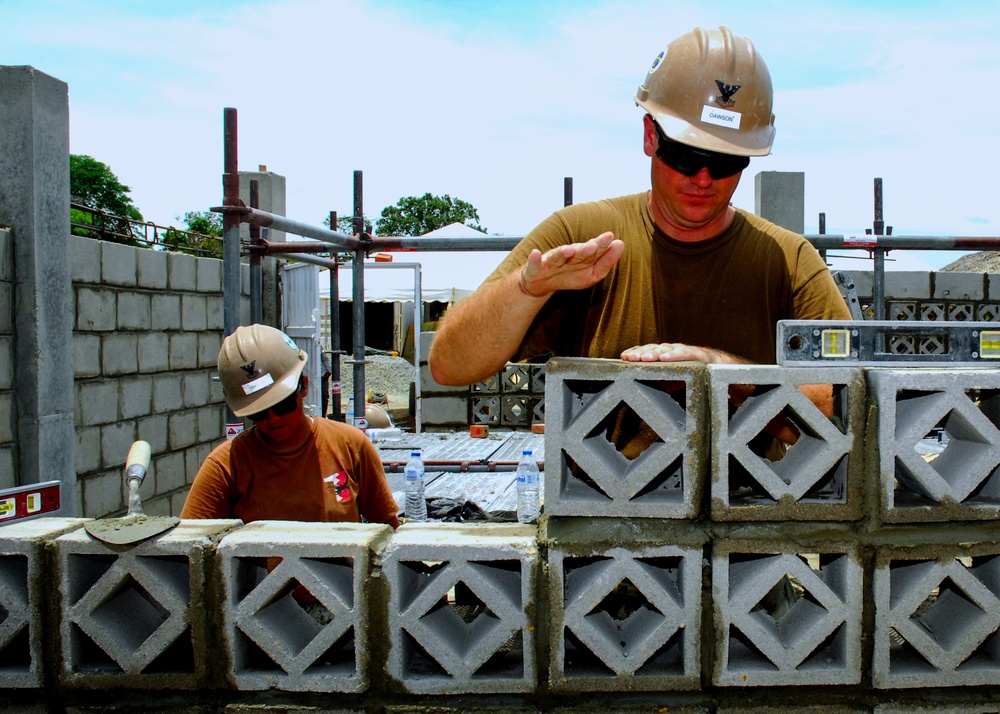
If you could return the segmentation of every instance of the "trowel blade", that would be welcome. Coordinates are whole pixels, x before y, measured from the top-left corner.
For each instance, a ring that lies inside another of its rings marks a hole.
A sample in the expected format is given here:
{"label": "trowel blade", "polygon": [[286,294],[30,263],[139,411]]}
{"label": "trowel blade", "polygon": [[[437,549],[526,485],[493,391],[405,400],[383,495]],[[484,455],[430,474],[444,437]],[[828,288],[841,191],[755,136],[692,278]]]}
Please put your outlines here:
{"label": "trowel blade", "polygon": [[179,523],[179,517],[154,517],[142,515],[140,516],[128,516],[120,518],[102,519],[88,522],[84,526],[89,535],[98,540],[115,545],[125,545],[140,542],[169,530]]}

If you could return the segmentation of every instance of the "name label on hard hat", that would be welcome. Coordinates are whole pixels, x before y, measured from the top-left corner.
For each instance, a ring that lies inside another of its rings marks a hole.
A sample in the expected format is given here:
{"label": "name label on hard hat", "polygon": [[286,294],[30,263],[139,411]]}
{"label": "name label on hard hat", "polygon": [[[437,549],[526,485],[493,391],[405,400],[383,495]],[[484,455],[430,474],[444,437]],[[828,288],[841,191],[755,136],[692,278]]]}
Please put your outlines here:
{"label": "name label on hard hat", "polygon": [[246,395],[250,395],[259,391],[273,384],[275,382],[269,372],[262,376],[243,385],[242,388],[245,394]]}
{"label": "name label on hard hat", "polygon": [[742,113],[705,105],[702,112],[701,121],[703,122],[735,129],[740,129]]}

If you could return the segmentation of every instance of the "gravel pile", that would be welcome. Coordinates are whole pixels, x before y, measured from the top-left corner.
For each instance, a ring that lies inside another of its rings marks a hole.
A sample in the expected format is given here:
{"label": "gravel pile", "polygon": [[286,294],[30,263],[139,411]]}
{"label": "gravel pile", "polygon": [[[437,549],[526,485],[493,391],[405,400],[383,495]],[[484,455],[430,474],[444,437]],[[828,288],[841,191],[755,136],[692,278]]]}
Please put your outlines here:
{"label": "gravel pile", "polygon": [[[415,368],[410,362],[402,358],[385,355],[367,355],[366,359],[365,374],[365,385],[366,393],[370,391],[387,395],[389,402],[389,410],[406,409],[409,405],[410,386],[415,381]],[[342,355],[341,360],[341,380],[342,402],[345,406],[349,397],[353,396],[353,371],[354,365],[349,363],[350,355]]]}
{"label": "gravel pile", "polygon": [[983,251],[963,256],[950,264],[940,269],[940,272],[960,272],[983,273],[1000,273],[1000,252],[992,251]]}

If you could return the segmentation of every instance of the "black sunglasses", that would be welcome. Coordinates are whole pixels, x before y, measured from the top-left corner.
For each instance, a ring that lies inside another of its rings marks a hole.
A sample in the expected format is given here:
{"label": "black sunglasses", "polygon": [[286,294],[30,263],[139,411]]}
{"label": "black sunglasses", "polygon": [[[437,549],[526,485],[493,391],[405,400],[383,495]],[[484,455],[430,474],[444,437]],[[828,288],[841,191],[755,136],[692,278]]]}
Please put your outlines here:
{"label": "black sunglasses", "polygon": [[686,176],[694,176],[703,168],[707,168],[712,179],[720,179],[732,176],[745,169],[750,163],[749,157],[730,155],[695,148],[666,138],[658,125],[654,122],[658,140],[656,156],[672,169]]}
{"label": "black sunglasses", "polygon": [[300,389],[296,389],[296,391],[269,408],[262,411],[247,415],[247,418],[255,422],[268,418],[269,412],[277,416],[284,416],[293,412],[297,406],[297,396]]}

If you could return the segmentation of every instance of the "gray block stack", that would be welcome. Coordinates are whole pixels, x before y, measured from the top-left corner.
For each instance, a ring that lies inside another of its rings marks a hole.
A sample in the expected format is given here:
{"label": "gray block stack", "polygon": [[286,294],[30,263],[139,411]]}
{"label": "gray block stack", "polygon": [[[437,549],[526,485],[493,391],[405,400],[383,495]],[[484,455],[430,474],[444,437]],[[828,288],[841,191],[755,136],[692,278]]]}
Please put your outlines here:
{"label": "gray block stack", "polygon": [[0,610],[4,615],[0,627],[0,657],[6,664],[0,671],[0,688],[42,688],[45,684],[42,665],[45,649],[45,635],[43,623],[55,620],[55,614],[50,611],[51,603],[50,574],[46,568],[45,549],[47,542],[67,532],[80,528],[86,519],[60,518],[44,518],[9,525],[0,529]]}
{"label": "gray block stack", "polygon": [[515,525],[483,525],[464,527],[446,524],[407,524],[398,531],[383,556],[383,568],[390,589],[389,606],[390,642],[388,672],[402,691],[423,694],[489,693],[515,693],[534,692],[537,678],[533,613],[537,612],[536,585],[540,563],[534,527]]}
{"label": "gray block stack", "polygon": [[692,518],[698,513],[707,463],[704,457],[706,371],[704,365],[693,363],[634,364],[613,360],[558,358],[547,363],[547,396],[545,510],[550,516],[584,516],[666,518]]}
{"label": "gray block stack", "polygon": [[[865,384],[861,369],[827,367],[784,369],[776,366],[710,365],[712,518],[718,521],[776,520],[858,520],[862,508]],[[812,385],[831,385],[833,416],[827,417],[800,389]],[[768,430],[777,417],[798,433],[798,440],[786,449],[772,446],[774,439]],[[754,393],[736,407],[730,408],[730,393],[741,385],[754,386]]]}
{"label": "gray block stack", "polygon": [[232,660],[230,677],[234,686],[246,690],[274,689],[321,692],[357,692],[367,690],[372,652],[379,644],[378,618],[370,605],[380,601],[374,588],[373,562],[390,537],[392,528],[382,525],[257,521],[224,538],[218,547],[223,584],[226,641]]}
{"label": "gray block stack", "polygon": [[203,605],[214,600],[205,584],[214,582],[209,567],[216,543],[225,532],[240,524],[237,520],[187,521],[158,537],[124,547],[112,546],[92,538],[83,528],[55,539],[59,590],[60,682],[69,689],[195,689],[214,686],[209,676],[208,659],[219,654],[209,646],[208,627],[211,614]]}

